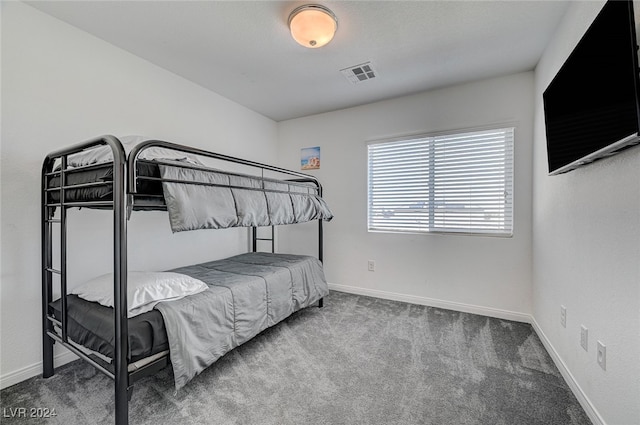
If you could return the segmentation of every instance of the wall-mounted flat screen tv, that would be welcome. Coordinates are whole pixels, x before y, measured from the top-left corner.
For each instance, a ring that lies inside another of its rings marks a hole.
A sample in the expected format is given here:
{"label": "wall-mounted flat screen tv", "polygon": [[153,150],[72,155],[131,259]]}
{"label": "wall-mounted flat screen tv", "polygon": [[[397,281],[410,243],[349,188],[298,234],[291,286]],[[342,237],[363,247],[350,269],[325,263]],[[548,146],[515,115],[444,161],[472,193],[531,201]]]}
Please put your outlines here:
{"label": "wall-mounted flat screen tv", "polygon": [[613,154],[640,142],[640,122],[638,56],[633,1],[608,0],[543,94],[549,174],[560,174]]}

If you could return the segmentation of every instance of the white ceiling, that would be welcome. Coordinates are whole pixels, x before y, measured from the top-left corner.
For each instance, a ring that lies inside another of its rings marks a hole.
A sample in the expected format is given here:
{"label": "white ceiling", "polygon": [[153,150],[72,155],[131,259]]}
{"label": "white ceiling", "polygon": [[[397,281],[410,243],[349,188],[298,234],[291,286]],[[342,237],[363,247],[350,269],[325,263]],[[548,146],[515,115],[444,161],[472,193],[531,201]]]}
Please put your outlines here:
{"label": "white ceiling", "polygon": [[[306,2],[294,1],[28,1],[30,5],[266,116],[278,121],[344,108],[450,85],[533,69],[567,8],[568,1],[323,1],[318,2],[333,10],[338,18],[339,26],[334,40],[322,49],[307,49],[295,43],[288,33],[287,21],[290,11]],[[354,85],[346,80],[339,70],[371,60],[379,75],[375,79]]]}

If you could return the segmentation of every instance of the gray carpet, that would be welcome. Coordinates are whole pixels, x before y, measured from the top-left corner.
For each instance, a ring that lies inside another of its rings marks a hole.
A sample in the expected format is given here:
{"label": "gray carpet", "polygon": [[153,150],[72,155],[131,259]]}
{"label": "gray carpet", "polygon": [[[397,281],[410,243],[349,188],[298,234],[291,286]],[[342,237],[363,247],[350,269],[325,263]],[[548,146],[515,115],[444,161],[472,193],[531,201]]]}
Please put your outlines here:
{"label": "gray carpet", "polygon": [[[530,325],[446,310],[336,292],[332,292],[322,309],[312,307],[297,313],[229,353],[174,395],[173,379],[169,368],[136,384],[130,407],[130,424],[141,424],[248,424],[298,425],[343,424],[383,425],[400,424],[466,425],[471,424],[511,425],[540,424],[591,424]],[[0,391],[1,423],[113,424],[113,382],[86,363],[75,361],[58,369],[55,376],[47,380],[37,377]],[[49,420],[7,417],[19,407],[55,409],[57,416]]]}

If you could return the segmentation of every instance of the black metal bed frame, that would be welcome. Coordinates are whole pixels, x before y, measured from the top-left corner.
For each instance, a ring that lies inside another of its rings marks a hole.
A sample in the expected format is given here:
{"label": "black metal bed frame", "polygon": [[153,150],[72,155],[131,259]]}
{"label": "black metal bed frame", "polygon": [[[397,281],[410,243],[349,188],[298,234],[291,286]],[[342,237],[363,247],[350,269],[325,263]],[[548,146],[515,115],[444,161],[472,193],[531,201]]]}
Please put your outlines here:
{"label": "black metal bed frame", "polygon": [[[114,136],[106,135],[47,154],[43,163],[42,174],[41,230],[42,256],[43,373],[45,379],[55,374],[53,345],[57,342],[88,362],[115,381],[115,421],[117,425],[128,425],[128,403],[132,395],[133,384],[140,379],[155,373],[168,365],[168,354],[130,372],[127,359],[128,347],[127,294],[127,222],[132,210],[157,210],[159,206],[136,202],[141,195],[138,189],[141,179],[158,180],[162,179],[137,175],[137,164],[141,153],[151,147],[160,147],[195,155],[252,167],[261,170],[263,180],[277,180],[263,177],[265,171],[296,177],[285,181],[291,184],[313,184],[318,195],[322,197],[322,186],[313,176],[269,165],[163,141],[155,140],[146,141],[134,147],[127,157],[121,142]],[[67,289],[67,209],[74,207],[113,209],[113,233],[114,319],[115,339],[114,354],[111,365],[94,356],[86,353],[68,339]],[[66,174],[71,170],[76,171],[85,167],[68,167],[68,156],[103,145],[110,146],[113,156],[113,180],[70,185],[66,181]],[[67,202],[65,194],[66,190],[93,187],[101,185],[112,185],[112,201],[81,201]],[[53,296],[53,275],[59,276],[61,299],[61,320],[57,320],[50,306]],[[53,225],[60,225],[60,269],[55,269],[53,263]],[[252,229],[252,250],[256,253],[258,241],[271,241],[272,251],[275,251],[275,233],[272,225],[271,238],[259,238],[255,225]],[[318,260],[323,261],[323,228],[321,218],[318,222]],[[53,177],[60,177],[59,187],[48,188],[48,180]],[[49,194],[53,191],[59,191],[59,200],[51,203]],[[262,192],[280,192],[276,190],[265,189],[263,184]],[[55,218],[55,209],[59,209],[59,218]],[[235,176],[239,174],[214,170]],[[323,307],[323,299],[319,299],[319,307]],[[228,186],[206,183],[211,186]]]}

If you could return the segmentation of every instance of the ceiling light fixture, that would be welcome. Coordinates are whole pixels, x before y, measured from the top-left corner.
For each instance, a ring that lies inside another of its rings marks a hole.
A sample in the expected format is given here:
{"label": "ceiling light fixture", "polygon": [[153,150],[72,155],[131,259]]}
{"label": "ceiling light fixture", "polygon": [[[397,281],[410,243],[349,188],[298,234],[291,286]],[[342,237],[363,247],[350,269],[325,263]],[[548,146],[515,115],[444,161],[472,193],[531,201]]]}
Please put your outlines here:
{"label": "ceiling light fixture", "polygon": [[308,48],[316,48],[324,46],[332,40],[337,29],[338,24],[337,19],[333,12],[329,9],[321,5],[315,4],[309,4],[298,7],[292,11],[289,17],[288,22],[292,37],[301,45]]}

